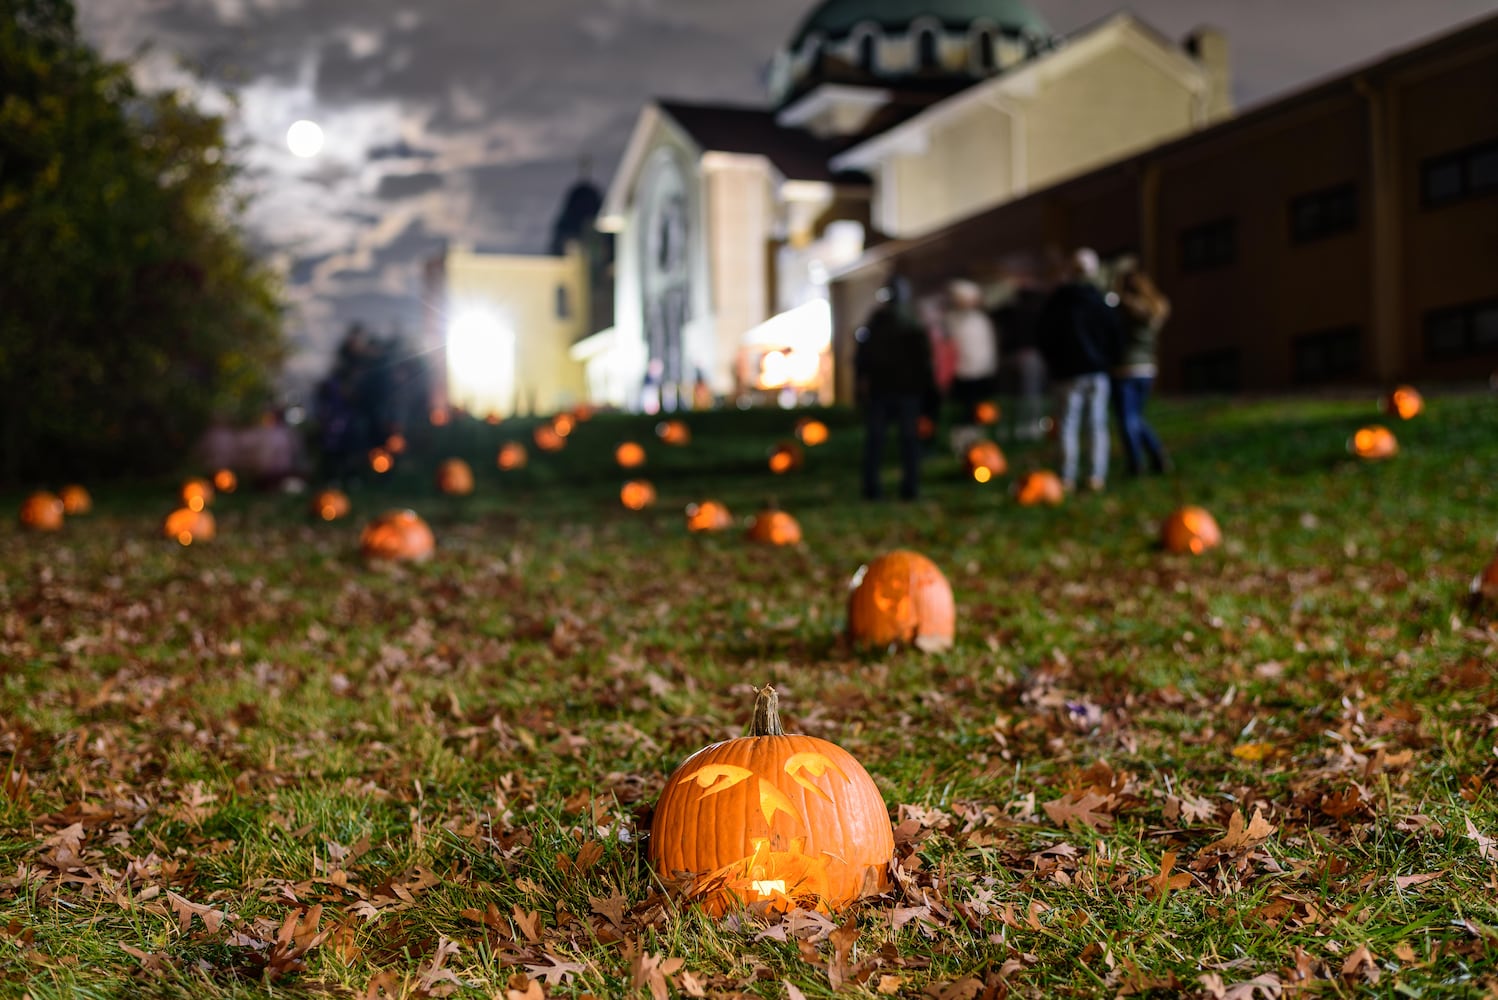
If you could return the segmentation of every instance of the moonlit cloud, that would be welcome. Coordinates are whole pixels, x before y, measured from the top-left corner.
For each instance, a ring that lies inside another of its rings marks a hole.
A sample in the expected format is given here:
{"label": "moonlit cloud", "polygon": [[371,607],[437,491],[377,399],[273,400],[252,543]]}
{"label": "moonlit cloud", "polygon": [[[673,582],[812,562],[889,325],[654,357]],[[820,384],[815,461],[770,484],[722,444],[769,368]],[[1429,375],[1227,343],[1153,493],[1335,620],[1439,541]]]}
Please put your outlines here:
{"label": "moonlit cloud", "polygon": [[[422,324],[421,263],[452,241],[491,250],[538,252],[546,247],[551,220],[584,155],[595,163],[594,179],[605,184],[642,104],[652,96],[759,103],[765,64],[814,5],[811,0],[250,0],[77,0],[83,34],[113,58],[137,57],[137,76],[148,89],[188,89],[216,111],[230,112],[252,205],[247,218],[255,242],[280,263],[286,276],[296,375],[310,378],[321,371],[345,324],[358,318],[378,329],[416,333]],[[1228,32],[1239,103],[1257,101],[1492,11],[1493,0],[1131,0],[1029,0],[1059,32],[1067,33],[1125,7],[1174,38],[1205,22]],[[297,159],[285,147],[286,128],[303,117],[321,124],[327,141],[317,158]]]}

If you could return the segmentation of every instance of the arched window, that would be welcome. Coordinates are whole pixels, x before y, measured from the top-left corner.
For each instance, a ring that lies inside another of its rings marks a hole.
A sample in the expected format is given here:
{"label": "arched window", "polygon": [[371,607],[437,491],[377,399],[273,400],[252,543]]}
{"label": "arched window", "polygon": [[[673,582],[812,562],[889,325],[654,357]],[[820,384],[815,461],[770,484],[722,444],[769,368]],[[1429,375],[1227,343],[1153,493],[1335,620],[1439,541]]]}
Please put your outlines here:
{"label": "arched window", "polygon": [[978,35],[978,60],[980,69],[986,72],[992,72],[997,66],[996,52],[996,41],[993,31],[985,30]]}
{"label": "arched window", "polygon": [[861,38],[858,44],[858,66],[864,73],[873,74],[876,69],[876,39],[872,33],[865,33]]}
{"label": "arched window", "polygon": [[928,28],[920,31],[917,36],[917,66],[923,70],[936,69],[939,64],[938,41],[936,32]]}
{"label": "arched window", "polygon": [[569,291],[566,285],[558,284],[555,289],[555,313],[557,319],[571,319],[571,305]]}

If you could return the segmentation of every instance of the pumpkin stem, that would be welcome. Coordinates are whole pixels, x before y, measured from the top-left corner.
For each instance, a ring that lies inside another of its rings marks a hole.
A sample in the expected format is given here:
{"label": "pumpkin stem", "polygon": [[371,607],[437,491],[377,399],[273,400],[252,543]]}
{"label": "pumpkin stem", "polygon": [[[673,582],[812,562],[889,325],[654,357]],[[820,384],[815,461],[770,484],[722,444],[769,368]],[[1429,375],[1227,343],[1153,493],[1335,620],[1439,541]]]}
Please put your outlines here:
{"label": "pumpkin stem", "polygon": [[778,713],[778,694],[772,686],[767,684],[757,695],[751,729],[751,735],[756,737],[785,735]]}

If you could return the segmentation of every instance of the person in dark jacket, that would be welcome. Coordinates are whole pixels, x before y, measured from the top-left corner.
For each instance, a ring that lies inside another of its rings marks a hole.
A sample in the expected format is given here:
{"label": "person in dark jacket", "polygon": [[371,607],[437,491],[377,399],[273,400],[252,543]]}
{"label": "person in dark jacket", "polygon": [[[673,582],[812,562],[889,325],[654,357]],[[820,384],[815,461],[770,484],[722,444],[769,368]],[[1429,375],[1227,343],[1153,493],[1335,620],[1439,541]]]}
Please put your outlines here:
{"label": "person in dark jacket", "polygon": [[881,470],[887,424],[892,420],[898,425],[902,472],[900,498],[915,499],[918,495],[921,452],[918,425],[922,401],[934,382],[929,338],[914,309],[909,286],[904,278],[895,276],[878,292],[879,303],[858,333],[855,365],[859,400],[864,408],[866,420],[861,489],[866,499],[882,499]]}
{"label": "person in dark jacket", "polygon": [[1072,254],[1063,283],[1051,293],[1036,324],[1040,350],[1047,364],[1060,409],[1061,477],[1067,492],[1075,490],[1078,472],[1081,421],[1086,408],[1089,431],[1090,460],[1087,487],[1097,492],[1106,485],[1110,443],[1108,424],[1109,370],[1118,354],[1121,332],[1118,317],[1095,283],[1100,266],[1096,252],[1083,247]]}

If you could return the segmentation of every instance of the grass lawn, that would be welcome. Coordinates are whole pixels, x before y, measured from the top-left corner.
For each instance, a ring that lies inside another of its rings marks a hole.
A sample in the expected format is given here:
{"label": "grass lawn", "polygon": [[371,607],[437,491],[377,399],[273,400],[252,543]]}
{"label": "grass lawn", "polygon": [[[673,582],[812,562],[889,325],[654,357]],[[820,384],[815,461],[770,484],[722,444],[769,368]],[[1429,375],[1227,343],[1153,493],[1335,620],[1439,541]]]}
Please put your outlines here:
{"label": "grass lawn", "polygon": [[[1158,403],[1153,414],[1180,467],[1172,478],[1122,481],[1054,508],[1018,508],[1005,491],[1015,472],[1046,462],[1044,450],[1008,447],[1011,475],[980,487],[933,454],[919,503],[862,504],[855,499],[859,432],[853,414],[828,412],[832,436],[791,476],[771,477],[764,458],[795,415],[765,411],[691,415],[692,444],[665,448],[646,419],[603,415],[579,426],[564,451],[502,476],[493,453],[529,424],[445,428],[429,455],[352,494],[354,517],[329,525],[306,518],[307,498],[242,492],[216,501],[220,538],[185,548],[157,537],[171,485],[99,486],[95,511],[47,537],[0,531],[0,996],[342,997],[895,996],[1498,996],[1498,624],[1467,608],[1468,584],[1498,542],[1498,397],[1431,397],[1424,415],[1397,426],[1400,455],[1372,465],[1349,458],[1345,442],[1359,424],[1382,420],[1367,400]],[[758,685],[777,687],[787,728],[842,744],[875,776],[896,830],[896,889],[829,917],[811,911],[707,917],[649,869],[642,844],[664,778],[694,749],[745,732]],[[855,651],[841,637],[848,580],[861,563],[897,546],[919,549],[943,568],[957,596],[958,638],[951,652]],[[393,505],[417,508],[437,533],[437,556],[424,565],[371,571],[356,554],[360,524]],[[806,542],[793,550],[750,546],[740,533],[688,536],[681,508],[711,496],[742,518],[771,498],[800,519]],[[1163,554],[1152,544],[1161,518],[1187,500],[1212,511],[1225,545],[1200,557]],[[621,508],[612,446],[629,437],[646,444],[658,505],[638,513]],[[469,499],[437,498],[428,486],[436,457],[471,456],[480,486]]]}

